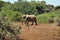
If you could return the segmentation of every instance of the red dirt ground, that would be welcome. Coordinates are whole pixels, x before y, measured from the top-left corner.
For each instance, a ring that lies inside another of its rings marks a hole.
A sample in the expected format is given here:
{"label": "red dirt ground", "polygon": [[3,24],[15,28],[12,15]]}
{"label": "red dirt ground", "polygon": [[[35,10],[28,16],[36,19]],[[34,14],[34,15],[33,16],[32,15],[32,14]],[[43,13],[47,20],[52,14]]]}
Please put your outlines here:
{"label": "red dirt ground", "polygon": [[26,40],[60,40],[60,33],[57,33],[60,31],[58,31],[60,27],[55,24],[47,24],[49,23],[43,24],[38,24],[37,26],[35,25],[31,26],[30,24],[29,29],[28,31],[28,27],[24,24],[23,26],[20,22],[16,22],[15,25],[20,25],[21,27],[21,31],[20,29],[21,34],[19,35],[21,39]]}

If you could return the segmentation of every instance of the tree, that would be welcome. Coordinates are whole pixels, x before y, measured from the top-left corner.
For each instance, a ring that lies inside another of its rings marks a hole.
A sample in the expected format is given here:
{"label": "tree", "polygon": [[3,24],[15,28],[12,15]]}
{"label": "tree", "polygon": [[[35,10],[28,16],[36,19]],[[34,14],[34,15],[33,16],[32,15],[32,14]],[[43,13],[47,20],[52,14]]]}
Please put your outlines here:
{"label": "tree", "polygon": [[0,10],[1,12],[1,8],[4,6],[5,2],[1,1],[0,2]]}
{"label": "tree", "polygon": [[25,0],[18,0],[18,2],[23,2],[27,0]]}
{"label": "tree", "polygon": [[38,2],[36,8],[39,14],[45,13],[44,12],[44,11],[46,3],[45,1],[40,1],[42,2]]}
{"label": "tree", "polygon": [[60,10],[60,6],[56,6],[55,9],[56,10]]}

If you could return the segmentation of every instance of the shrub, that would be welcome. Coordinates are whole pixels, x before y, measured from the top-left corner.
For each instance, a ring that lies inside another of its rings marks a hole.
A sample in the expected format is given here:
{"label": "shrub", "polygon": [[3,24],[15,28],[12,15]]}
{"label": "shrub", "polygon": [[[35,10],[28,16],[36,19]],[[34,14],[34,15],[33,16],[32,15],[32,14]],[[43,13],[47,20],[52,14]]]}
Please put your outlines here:
{"label": "shrub", "polygon": [[51,12],[38,15],[37,14],[37,19],[38,23],[48,23],[48,20],[51,19],[52,16],[54,16],[54,21],[56,17],[60,16],[60,11],[54,11],[56,12]]}
{"label": "shrub", "polygon": [[2,18],[4,17],[0,18],[0,40],[17,40],[16,35],[21,32],[20,31],[19,32],[20,28],[18,25],[17,27],[12,24],[9,20],[8,21],[6,17]]}
{"label": "shrub", "polygon": [[1,11],[0,14],[1,18],[3,16],[7,16],[10,21],[21,21],[21,19],[22,13],[20,12],[9,10],[5,11]]}

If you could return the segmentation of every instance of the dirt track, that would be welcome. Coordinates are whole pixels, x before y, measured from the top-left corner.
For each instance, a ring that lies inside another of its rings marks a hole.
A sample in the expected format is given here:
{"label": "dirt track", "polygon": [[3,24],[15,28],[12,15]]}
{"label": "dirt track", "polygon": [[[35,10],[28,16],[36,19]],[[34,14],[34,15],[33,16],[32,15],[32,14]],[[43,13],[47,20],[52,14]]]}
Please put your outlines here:
{"label": "dirt track", "polygon": [[36,26],[34,25],[29,27],[29,31],[28,28],[26,25],[22,25],[22,24],[18,22],[14,24],[16,25],[20,25],[21,27],[21,34],[19,35],[21,39],[26,40],[60,40],[60,33],[58,33],[59,27],[55,24],[38,24],[38,26]]}

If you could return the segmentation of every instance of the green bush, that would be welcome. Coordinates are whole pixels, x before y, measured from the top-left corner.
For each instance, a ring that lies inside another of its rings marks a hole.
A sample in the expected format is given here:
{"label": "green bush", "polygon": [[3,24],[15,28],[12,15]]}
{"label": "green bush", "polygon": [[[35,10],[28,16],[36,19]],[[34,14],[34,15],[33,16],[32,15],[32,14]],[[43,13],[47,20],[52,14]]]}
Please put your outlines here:
{"label": "green bush", "polygon": [[56,18],[60,16],[60,11],[54,11],[56,12],[52,12],[41,14],[37,15],[37,19],[38,23],[47,23],[49,19],[50,19],[53,15],[55,19]]}
{"label": "green bush", "polygon": [[5,16],[7,16],[10,21],[21,21],[21,19],[22,13],[20,12],[9,10],[7,11],[1,11],[0,13],[0,17]]}

